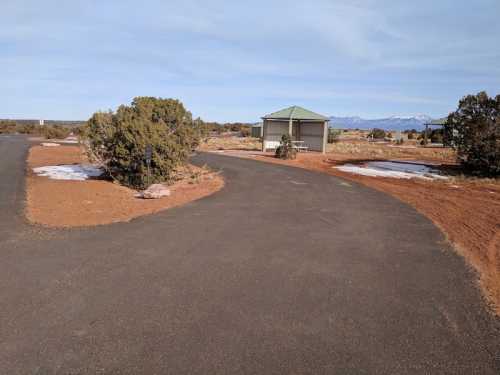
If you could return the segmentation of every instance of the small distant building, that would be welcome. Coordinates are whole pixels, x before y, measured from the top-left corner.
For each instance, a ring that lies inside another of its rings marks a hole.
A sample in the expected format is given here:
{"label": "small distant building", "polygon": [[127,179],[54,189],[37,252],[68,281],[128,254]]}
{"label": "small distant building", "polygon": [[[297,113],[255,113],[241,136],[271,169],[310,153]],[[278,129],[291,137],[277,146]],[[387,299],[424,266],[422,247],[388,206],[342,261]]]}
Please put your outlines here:
{"label": "small distant building", "polygon": [[44,120],[42,119],[39,120],[39,125],[42,126],[44,126]]}
{"label": "small distant building", "polygon": [[433,127],[432,126],[444,128],[447,122],[447,118],[441,118],[439,119],[434,119],[429,122],[425,123],[424,140],[424,145],[427,145],[428,143],[428,135],[429,127]]}
{"label": "small distant building", "polygon": [[252,125],[251,132],[251,137],[257,138],[261,138],[263,135],[263,122]]}
{"label": "small distant building", "polygon": [[325,153],[328,136],[328,117],[318,114],[298,106],[293,106],[288,108],[278,111],[262,117],[263,121],[262,134],[263,140],[262,145],[263,151],[271,149],[275,149],[279,146],[281,139],[284,134],[289,134],[294,142],[299,142],[309,150],[317,151]]}
{"label": "small distant building", "polygon": [[394,135],[394,139],[397,143],[398,142],[404,141],[404,138],[402,132],[400,130],[396,130]]}

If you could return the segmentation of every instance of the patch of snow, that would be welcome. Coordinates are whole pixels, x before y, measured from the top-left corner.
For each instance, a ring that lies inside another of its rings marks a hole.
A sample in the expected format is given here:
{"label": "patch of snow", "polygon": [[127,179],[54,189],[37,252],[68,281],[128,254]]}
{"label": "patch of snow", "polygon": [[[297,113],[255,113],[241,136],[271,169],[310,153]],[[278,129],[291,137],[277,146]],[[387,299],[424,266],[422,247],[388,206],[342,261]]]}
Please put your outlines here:
{"label": "patch of snow", "polygon": [[70,136],[62,140],[58,141],[58,142],[62,143],[71,144],[77,144],[78,142],[78,138],[73,136]]}
{"label": "patch of snow", "polygon": [[48,166],[33,168],[33,172],[40,176],[44,176],[48,177],[52,179],[61,180],[75,180],[82,181],[90,178],[91,177],[97,177],[102,175],[103,171],[99,168],[95,166],[91,165],[82,165],[76,164],[74,165],[68,165]]}
{"label": "patch of snow", "polygon": [[40,144],[42,145],[40,146],[45,147],[56,147],[61,145],[57,143],[52,143],[44,142]]}
{"label": "patch of snow", "polygon": [[432,118],[424,114],[418,113],[420,114],[412,115],[393,115],[389,117],[389,119],[402,120],[412,120],[423,121],[423,122],[432,120],[430,119]]}
{"label": "patch of snow", "polygon": [[390,144],[392,145],[388,145],[388,147],[398,148],[405,149],[413,149],[417,148],[416,146],[404,145],[394,145]]}
{"label": "patch of snow", "polygon": [[411,178],[434,179],[447,179],[448,177],[442,175],[436,170],[426,165],[415,163],[384,161],[374,161],[361,165],[347,164],[335,167],[333,167],[342,171],[356,174],[374,177],[384,177],[410,179]]}

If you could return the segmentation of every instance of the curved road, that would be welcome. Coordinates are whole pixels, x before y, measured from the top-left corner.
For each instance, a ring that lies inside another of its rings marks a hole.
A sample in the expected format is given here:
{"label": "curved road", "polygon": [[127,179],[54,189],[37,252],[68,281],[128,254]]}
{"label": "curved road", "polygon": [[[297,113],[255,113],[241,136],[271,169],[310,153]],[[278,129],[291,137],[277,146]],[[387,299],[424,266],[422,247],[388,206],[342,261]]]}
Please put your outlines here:
{"label": "curved road", "polygon": [[0,137],[0,373],[5,374],[408,374],[499,374],[500,333],[498,322],[488,314],[475,285],[475,278],[432,223],[408,206],[384,194],[330,176],[293,168],[210,154],[195,156],[195,162],[221,169],[226,180],[226,188],[210,197],[154,215],[123,223],[81,230],[49,230],[30,226],[23,221],[24,162],[28,144],[23,137]]}

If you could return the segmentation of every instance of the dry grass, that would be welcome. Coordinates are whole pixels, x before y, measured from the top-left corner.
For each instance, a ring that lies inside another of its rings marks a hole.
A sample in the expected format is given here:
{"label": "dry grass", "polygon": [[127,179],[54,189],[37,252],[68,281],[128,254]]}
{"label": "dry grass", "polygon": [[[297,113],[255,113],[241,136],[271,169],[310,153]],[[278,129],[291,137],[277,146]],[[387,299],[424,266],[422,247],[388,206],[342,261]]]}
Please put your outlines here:
{"label": "dry grass", "polygon": [[225,136],[227,137],[210,137],[198,147],[200,151],[230,150],[247,151],[257,151],[261,150],[262,145],[261,141],[257,138],[247,137]]}
{"label": "dry grass", "polygon": [[413,145],[404,144],[400,146],[390,143],[378,143],[363,141],[340,142],[327,145],[327,153],[331,153],[339,155],[345,155],[350,158],[365,159],[407,159],[433,161],[449,163],[453,163],[456,159],[456,155],[454,151],[448,148],[432,147],[424,147]]}
{"label": "dry grass", "polygon": [[347,131],[342,131],[339,135],[339,139],[343,141],[346,140],[366,140],[367,136],[371,132],[367,130],[349,130]]}

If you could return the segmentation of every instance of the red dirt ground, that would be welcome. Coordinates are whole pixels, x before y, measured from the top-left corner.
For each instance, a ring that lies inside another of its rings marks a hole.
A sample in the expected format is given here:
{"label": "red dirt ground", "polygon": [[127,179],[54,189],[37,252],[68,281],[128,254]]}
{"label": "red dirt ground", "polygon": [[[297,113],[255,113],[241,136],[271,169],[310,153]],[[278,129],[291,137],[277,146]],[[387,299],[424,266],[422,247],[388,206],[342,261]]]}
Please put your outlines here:
{"label": "red dirt ground", "polygon": [[53,227],[75,227],[99,225],[123,221],[128,221],[136,217],[153,213],[190,202],[211,194],[221,189],[224,183],[222,178],[214,173],[202,173],[200,168],[192,167],[194,171],[201,173],[200,177],[195,181],[190,179],[179,181],[169,187],[172,193],[169,197],[147,200],[134,197],[137,192],[106,180],[67,181],[51,179],[34,175],[31,168],[42,166],[79,163],[85,162],[86,158],[82,149],[77,146],[64,146],[51,148],[35,146],[30,149],[28,159],[26,215],[30,222]]}

